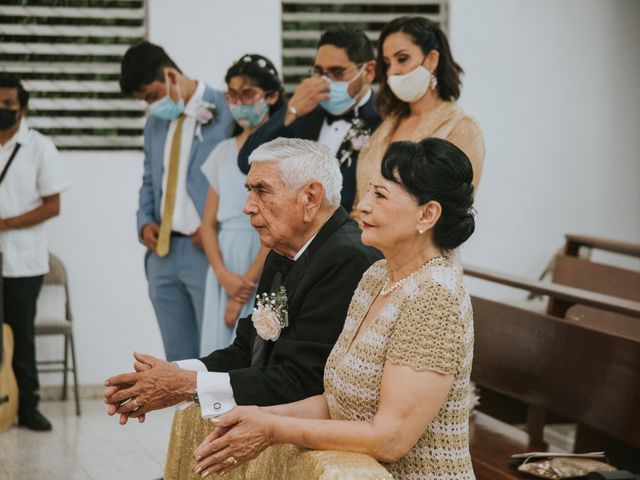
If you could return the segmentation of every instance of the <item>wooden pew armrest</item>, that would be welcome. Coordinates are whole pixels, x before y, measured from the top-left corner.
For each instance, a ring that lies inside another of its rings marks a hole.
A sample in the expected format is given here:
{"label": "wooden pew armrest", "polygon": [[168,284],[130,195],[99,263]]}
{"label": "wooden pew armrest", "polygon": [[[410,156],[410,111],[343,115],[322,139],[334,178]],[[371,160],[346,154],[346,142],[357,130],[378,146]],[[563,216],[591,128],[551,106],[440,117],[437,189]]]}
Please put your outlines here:
{"label": "wooden pew armrest", "polygon": [[640,244],[612,240],[599,237],[571,234],[565,235],[566,240],[565,249],[565,253],[577,257],[579,248],[583,246],[611,252],[640,258]]}
{"label": "wooden pew armrest", "polygon": [[597,308],[614,313],[640,318],[640,302],[633,301],[576,288],[558,284],[539,281],[471,265],[463,264],[464,274],[474,277],[522,290],[549,296],[554,299],[576,304]]}

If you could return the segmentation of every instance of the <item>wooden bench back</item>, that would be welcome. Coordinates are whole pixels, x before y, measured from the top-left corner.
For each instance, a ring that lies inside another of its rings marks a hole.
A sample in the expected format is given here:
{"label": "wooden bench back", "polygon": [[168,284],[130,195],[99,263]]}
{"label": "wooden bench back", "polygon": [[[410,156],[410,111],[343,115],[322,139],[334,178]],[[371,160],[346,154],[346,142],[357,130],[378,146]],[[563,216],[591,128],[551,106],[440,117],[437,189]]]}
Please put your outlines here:
{"label": "wooden bench back", "polygon": [[[573,256],[560,254],[556,256],[552,280],[556,284],[564,285],[634,301],[640,301],[640,272],[603,264],[581,259]],[[550,315],[564,317],[570,304],[561,300],[550,298],[547,311]]]}
{"label": "wooden bench back", "polygon": [[566,285],[636,301],[640,301],[640,272],[594,262],[567,255],[557,255],[553,272],[553,282],[559,284]]}
{"label": "wooden bench back", "polygon": [[[640,245],[592,237],[573,235],[566,235],[564,254],[558,254],[555,258],[552,274],[552,281],[557,284],[565,285],[635,301],[640,301],[640,271],[622,268],[579,258],[579,254],[582,247],[606,251],[630,257],[640,257]],[[570,305],[565,302],[551,298],[548,305],[547,313],[555,316],[564,317]]]}
{"label": "wooden bench back", "polygon": [[598,319],[591,318],[591,324],[583,326],[578,322],[540,314],[508,305],[480,298],[472,298],[475,324],[475,345],[472,378],[479,385],[537,407],[543,408],[594,428],[635,447],[640,448],[640,332],[640,320],[620,326],[598,325]]}

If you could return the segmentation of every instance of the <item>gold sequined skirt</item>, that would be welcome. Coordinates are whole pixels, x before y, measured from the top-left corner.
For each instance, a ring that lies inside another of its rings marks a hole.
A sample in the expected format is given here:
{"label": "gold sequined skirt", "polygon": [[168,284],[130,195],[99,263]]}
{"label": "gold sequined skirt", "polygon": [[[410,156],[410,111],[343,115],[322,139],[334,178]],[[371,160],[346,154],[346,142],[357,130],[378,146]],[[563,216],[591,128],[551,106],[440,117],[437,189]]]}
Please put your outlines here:
{"label": "gold sequined skirt", "polygon": [[[362,454],[346,452],[306,450],[289,444],[273,445],[255,459],[227,473],[222,478],[230,480],[315,480],[391,480],[392,476],[388,471],[370,456]],[[182,411],[177,411],[174,417],[164,474],[164,480],[199,480],[201,477],[193,472],[193,451],[214,428],[212,423],[201,418],[198,406],[192,406]],[[207,478],[220,478],[216,474]]]}

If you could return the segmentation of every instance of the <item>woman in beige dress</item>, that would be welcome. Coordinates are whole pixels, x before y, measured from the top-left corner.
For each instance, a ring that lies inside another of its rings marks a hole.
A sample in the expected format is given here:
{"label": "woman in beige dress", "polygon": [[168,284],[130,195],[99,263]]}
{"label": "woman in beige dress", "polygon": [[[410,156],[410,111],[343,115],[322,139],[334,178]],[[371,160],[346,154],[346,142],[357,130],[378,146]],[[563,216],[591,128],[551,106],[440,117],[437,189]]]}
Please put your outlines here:
{"label": "woman in beige dress", "polygon": [[469,451],[470,376],[473,346],[473,328],[470,298],[463,284],[461,268],[448,257],[448,252],[456,248],[470,236],[474,230],[472,168],[467,156],[455,145],[443,139],[427,139],[417,143],[406,141],[391,144],[371,185],[358,206],[363,225],[362,242],[380,249],[386,258],[374,264],[364,275],[352,299],[343,330],[325,366],[325,393],[294,403],[270,407],[238,407],[213,421],[219,426],[195,451],[195,472],[201,475],[225,472],[254,457],[272,443],[292,443],[305,448],[366,453],[383,463],[395,479],[474,478]]}
{"label": "woman in beige dress", "polygon": [[352,214],[357,220],[361,216],[355,207],[366,191],[372,178],[379,170],[381,160],[390,143],[402,140],[418,141],[431,137],[447,139],[464,151],[472,163],[474,174],[473,185],[477,189],[481,174],[485,153],[484,143],[481,131],[476,122],[463,111],[456,102],[460,95],[462,69],[453,59],[447,38],[437,24],[423,17],[402,17],[389,22],[381,32],[378,43],[377,76],[380,86],[376,99],[377,108],[384,120],[372,136],[368,146],[360,152],[356,169],[356,200]]}

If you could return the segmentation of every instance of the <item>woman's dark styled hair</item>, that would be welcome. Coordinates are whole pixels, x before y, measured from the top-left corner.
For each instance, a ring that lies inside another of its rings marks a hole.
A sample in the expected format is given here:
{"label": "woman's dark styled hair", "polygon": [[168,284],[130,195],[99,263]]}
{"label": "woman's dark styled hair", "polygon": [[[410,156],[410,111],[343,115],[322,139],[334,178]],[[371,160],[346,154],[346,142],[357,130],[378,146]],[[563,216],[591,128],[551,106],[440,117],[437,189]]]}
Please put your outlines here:
{"label": "woman's dark styled hair", "polygon": [[[272,115],[284,106],[284,88],[277,71],[272,62],[267,58],[258,54],[245,54],[228,69],[224,80],[228,84],[233,77],[242,76],[248,78],[252,84],[267,92],[267,96],[276,92],[279,94],[278,99],[274,104],[269,106],[269,115]],[[243,130],[237,124],[233,134],[237,135]]]}
{"label": "woman's dark styled hair", "polygon": [[430,201],[436,201],[442,206],[442,212],[433,229],[433,236],[435,244],[445,250],[455,249],[469,238],[475,229],[475,211],[472,207],[474,199],[472,182],[473,172],[471,162],[463,151],[449,141],[435,138],[429,138],[419,142],[403,141],[391,143],[382,160],[381,171],[383,177],[401,185],[416,198],[419,205],[423,205]]}
{"label": "woman's dark styled hair", "polygon": [[29,92],[25,90],[19,77],[13,74],[9,73],[0,73],[0,88],[17,89],[17,97],[21,108],[24,108],[28,106],[29,96]]}
{"label": "woman's dark styled hair", "polygon": [[164,68],[171,67],[182,73],[175,63],[168,55],[163,48],[147,41],[143,41],[127,49],[121,61],[121,68],[120,87],[123,94],[127,96],[131,96],[141,88],[156,81],[165,82]]}
{"label": "woman's dark styled hair", "polygon": [[365,33],[357,27],[345,25],[338,25],[327,30],[322,34],[317,46],[319,48],[325,45],[332,45],[336,47],[344,49],[349,59],[356,64],[361,64],[375,59],[375,51],[372,43]]}
{"label": "woman's dark styled hair", "polygon": [[422,53],[426,56],[430,51],[435,50],[439,53],[439,61],[435,73],[437,80],[437,92],[440,98],[446,101],[457,100],[460,96],[462,67],[453,59],[447,37],[435,22],[423,17],[400,17],[393,20],[384,27],[380,34],[378,42],[377,77],[380,83],[379,93],[376,98],[378,110],[382,116],[394,115],[405,116],[409,114],[409,105],[396,97],[388,86],[387,79],[387,69],[383,57],[383,47],[385,39],[391,34],[401,32],[409,36],[415,44],[421,48]]}

